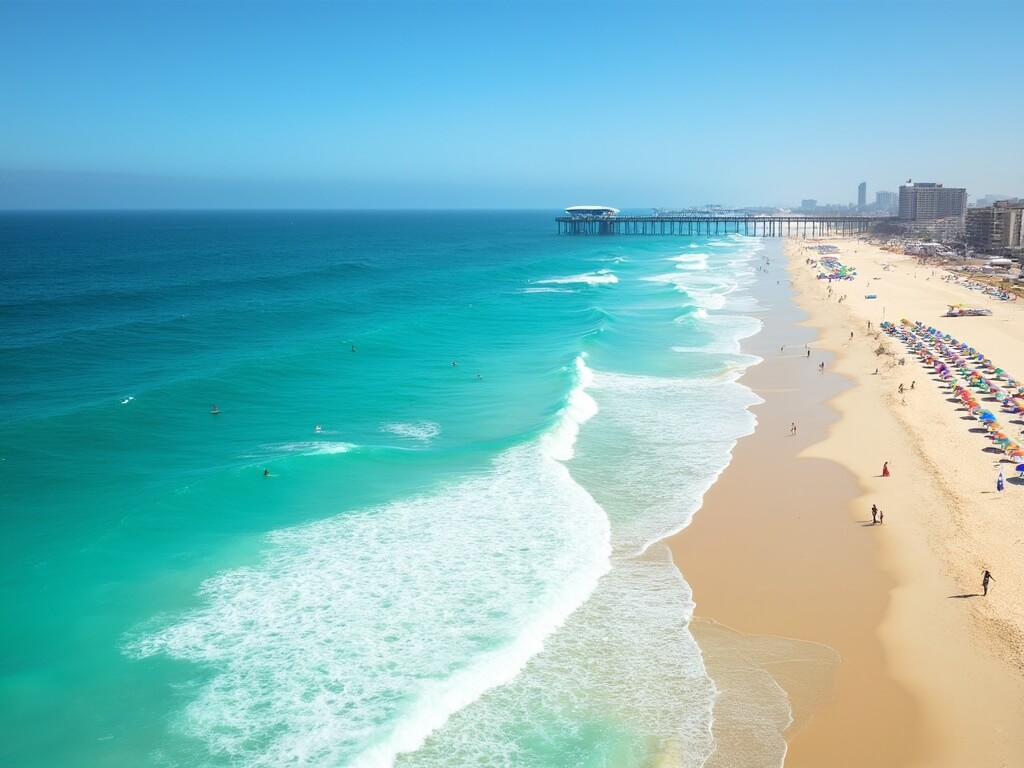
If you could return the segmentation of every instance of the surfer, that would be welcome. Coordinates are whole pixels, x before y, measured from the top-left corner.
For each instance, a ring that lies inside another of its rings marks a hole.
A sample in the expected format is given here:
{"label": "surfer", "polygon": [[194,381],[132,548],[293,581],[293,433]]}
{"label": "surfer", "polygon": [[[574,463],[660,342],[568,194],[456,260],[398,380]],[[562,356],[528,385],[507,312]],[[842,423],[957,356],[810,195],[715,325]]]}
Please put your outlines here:
{"label": "surfer", "polygon": [[269,469],[264,469],[263,475],[264,477],[268,477],[270,476]]}
{"label": "surfer", "polygon": [[220,412],[216,404],[213,404],[210,413],[213,414],[219,414]]}

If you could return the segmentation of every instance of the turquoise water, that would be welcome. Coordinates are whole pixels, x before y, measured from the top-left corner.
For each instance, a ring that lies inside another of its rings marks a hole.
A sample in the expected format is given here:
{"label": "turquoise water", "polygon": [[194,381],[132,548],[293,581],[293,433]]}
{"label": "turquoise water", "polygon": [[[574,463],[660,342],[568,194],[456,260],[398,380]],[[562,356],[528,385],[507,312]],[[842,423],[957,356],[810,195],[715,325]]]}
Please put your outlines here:
{"label": "turquoise water", "polygon": [[684,765],[700,765],[713,748],[709,727],[716,690],[687,627],[692,608],[689,588],[655,541],[685,525],[727,460],[736,438],[752,431],[754,395],[734,380],[755,359],[739,352],[739,341],[760,328],[750,290],[767,246],[750,238],[581,238],[556,235],[552,212],[226,213],[0,214],[0,356],[0,478],[3,638],[1,763],[22,766],[644,765],[668,750]]}

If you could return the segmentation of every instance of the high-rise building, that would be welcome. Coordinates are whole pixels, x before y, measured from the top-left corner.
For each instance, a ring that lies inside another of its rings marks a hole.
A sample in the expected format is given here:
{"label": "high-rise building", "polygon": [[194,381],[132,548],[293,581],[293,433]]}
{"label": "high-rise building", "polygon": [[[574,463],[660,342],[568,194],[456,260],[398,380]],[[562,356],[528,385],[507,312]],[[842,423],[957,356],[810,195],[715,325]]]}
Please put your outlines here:
{"label": "high-rise building", "polygon": [[806,211],[814,211],[817,207],[817,199],[803,199],[801,202],[801,210]]}
{"label": "high-rise building", "polygon": [[875,207],[880,211],[895,214],[898,210],[899,199],[896,193],[885,191],[880,191],[876,193]]}
{"label": "high-rise building", "polygon": [[867,186],[866,181],[860,183],[858,186],[858,197],[857,208],[861,211],[865,210],[866,206],[866,196]]}
{"label": "high-rise building", "polygon": [[987,253],[998,253],[1008,249],[1017,249],[1024,248],[1024,200],[1004,200],[987,207],[973,208],[968,209],[966,215],[966,237],[969,244]]}
{"label": "high-rise building", "polygon": [[946,188],[940,183],[915,183],[908,181],[907,185],[901,185],[899,189],[899,200],[898,215],[901,220],[917,222],[951,218],[959,218],[962,224],[966,208],[967,193],[965,188]]}

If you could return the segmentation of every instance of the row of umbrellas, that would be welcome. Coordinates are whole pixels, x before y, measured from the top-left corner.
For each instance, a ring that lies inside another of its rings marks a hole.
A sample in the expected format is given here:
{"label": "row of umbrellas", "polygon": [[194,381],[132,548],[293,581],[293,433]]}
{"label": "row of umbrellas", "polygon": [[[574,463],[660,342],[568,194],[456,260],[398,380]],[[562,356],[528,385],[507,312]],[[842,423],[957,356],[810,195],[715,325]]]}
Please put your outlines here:
{"label": "row of umbrellas", "polygon": [[[984,425],[989,439],[1008,457],[1022,462],[1015,467],[1017,471],[1024,473],[1024,449],[1019,442],[1009,435],[999,418],[1024,414],[1024,386],[977,349],[923,323],[902,319],[900,326],[887,321],[882,323],[882,329],[889,335],[901,340],[920,357],[924,364],[932,367],[944,381],[950,384],[954,393],[973,416]],[[981,402],[986,400],[1002,404],[999,416]]]}

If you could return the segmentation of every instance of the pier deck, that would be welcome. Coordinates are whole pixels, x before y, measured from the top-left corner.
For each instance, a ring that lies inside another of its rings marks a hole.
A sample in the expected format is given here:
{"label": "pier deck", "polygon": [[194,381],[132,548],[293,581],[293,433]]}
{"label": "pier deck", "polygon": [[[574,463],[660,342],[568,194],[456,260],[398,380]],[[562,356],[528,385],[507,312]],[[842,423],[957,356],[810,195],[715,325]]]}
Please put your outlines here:
{"label": "pier deck", "polygon": [[752,236],[769,237],[793,235],[818,236],[857,234],[870,231],[876,224],[895,221],[890,217],[839,216],[797,216],[793,215],[771,216],[716,216],[656,215],[642,216],[618,215],[614,216],[564,216],[556,218],[559,234],[582,235],[715,235],[737,233]]}

